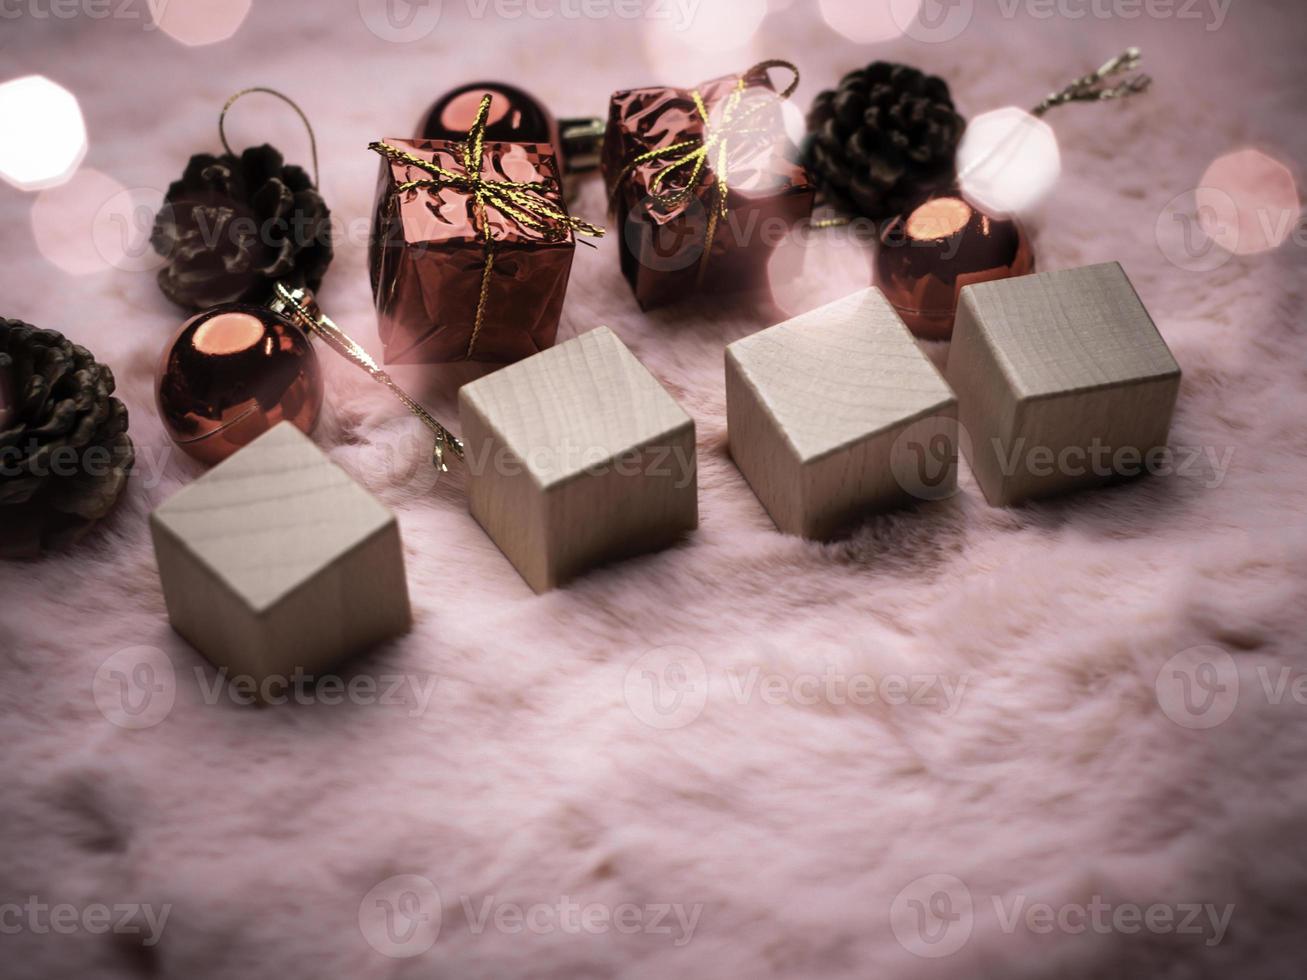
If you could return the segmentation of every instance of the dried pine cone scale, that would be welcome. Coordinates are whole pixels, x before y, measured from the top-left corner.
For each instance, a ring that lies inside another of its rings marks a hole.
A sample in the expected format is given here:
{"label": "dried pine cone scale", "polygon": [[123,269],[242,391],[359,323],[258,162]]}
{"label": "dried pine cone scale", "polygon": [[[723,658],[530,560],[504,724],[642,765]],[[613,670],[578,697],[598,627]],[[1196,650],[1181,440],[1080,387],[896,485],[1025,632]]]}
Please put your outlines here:
{"label": "dried pine cone scale", "polygon": [[905,65],[877,61],[866,68],[848,73],[834,90],[822,91],[815,99],[807,120],[810,133],[806,162],[819,186],[836,204],[876,219],[898,214],[928,190],[948,184],[953,179],[956,150],[966,122],[956,111],[946,82]]}
{"label": "dried pine cone scale", "polygon": [[329,211],[308,174],[299,166],[287,165],[276,148],[266,145],[246,149],[240,156],[197,154],[190,159],[181,179],[171,185],[155,221],[150,243],[166,261],[157,278],[163,293],[179,305],[196,312],[224,302],[259,302],[268,298],[273,283],[281,279],[318,289],[333,256]]}
{"label": "dried pine cone scale", "polygon": [[58,332],[40,329],[18,320],[0,319],[0,557],[34,557],[44,549],[76,538],[110,510],[122,492],[135,455],[127,433],[128,415],[125,406],[111,395],[116,386],[111,370]]}

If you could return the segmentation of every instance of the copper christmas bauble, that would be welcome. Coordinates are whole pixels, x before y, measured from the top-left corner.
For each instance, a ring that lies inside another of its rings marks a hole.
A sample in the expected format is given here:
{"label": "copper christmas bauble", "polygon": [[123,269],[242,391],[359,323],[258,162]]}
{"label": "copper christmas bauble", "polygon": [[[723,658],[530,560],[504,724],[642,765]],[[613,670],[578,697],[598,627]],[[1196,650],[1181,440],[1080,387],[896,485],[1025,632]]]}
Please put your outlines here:
{"label": "copper christmas bauble", "polygon": [[156,379],[156,404],[168,433],[179,448],[207,465],[220,462],[283,420],[291,422],[307,434],[317,421],[323,398],[323,382],[317,358],[308,338],[296,325],[268,308],[239,304],[225,304],[199,314],[186,321],[165,350],[159,364]]}
{"label": "copper christmas bauble", "polygon": [[429,109],[420,132],[423,139],[464,140],[475,119],[482,97],[488,93],[492,98],[486,125],[486,139],[490,141],[509,142],[558,143],[558,125],[550,112],[535,98],[516,86],[497,82],[477,82],[460,86],[441,97]]}
{"label": "copper christmas bauble", "polygon": [[990,215],[955,192],[931,195],[907,213],[892,220],[881,235],[876,260],[876,279],[881,290],[916,336],[936,341],[951,338],[960,290],[967,285],[1030,274],[1035,270],[1035,256],[1024,228],[1015,219]]}
{"label": "copper christmas bauble", "polygon": [[546,143],[553,145],[561,173],[573,173],[594,168],[599,163],[599,148],[604,130],[604,120],[583,118],[558,120],[539,100],[516,86],[501,82],[483,81],[463,85],[441,96],[429,109],[419,130],[420,138],[463,141],[473,124],[482,98],[489,93],[491,100],[486,126],[486,140],[502,142]]}

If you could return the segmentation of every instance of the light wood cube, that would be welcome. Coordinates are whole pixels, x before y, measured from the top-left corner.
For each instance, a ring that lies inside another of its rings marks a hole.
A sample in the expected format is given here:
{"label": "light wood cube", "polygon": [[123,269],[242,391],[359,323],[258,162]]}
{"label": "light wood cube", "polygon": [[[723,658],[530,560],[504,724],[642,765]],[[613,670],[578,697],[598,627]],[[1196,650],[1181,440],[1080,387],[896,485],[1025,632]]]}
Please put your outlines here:
{"label": "light wood cube", "polygon": [[1101,484],[1118,476],[1141,472],[1148,452],[1165,445],[1182,373],[1119,263],[1110,263],[969,286],[962,290],[946,374],[960,398],[963,446],[978,482],[991,505],[1004,506],[1063,491]]}
{"label": "light wood cube", "polygon": [[469,478],[468,499],[471,513],[535,591],[549,590],[600,563],[666,546],[698,524],[695,423],[609,328],[601,327],[461,387],[459,397]]}
{"label": "light wood cube", "polygon": [[780,530],[813,539],[828,539],[867,513],[920,499],[946,497],[956,486],[956,402],[952,391],[880,291],[871,287],[733,343],[726,348],[726,390],[730,449],[733,459]]}
{"label": "light wood cube", "polygon": [[394,515],[332,462],[293,424],[282,422],[174,495],[151,514],[151,529],[169,617],[175,629],[218,667],[261,680],[291,678],[297,669],[309,675],[409,628],[410,610],[399,529]]}

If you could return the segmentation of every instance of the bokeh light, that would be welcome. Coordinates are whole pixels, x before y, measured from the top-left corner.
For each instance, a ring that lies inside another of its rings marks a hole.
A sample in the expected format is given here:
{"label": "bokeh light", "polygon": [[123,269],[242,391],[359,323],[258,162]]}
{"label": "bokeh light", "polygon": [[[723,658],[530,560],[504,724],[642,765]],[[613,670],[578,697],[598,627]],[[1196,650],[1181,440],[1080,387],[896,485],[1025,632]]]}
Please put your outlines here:
{"label": "bokeh light", "polygon": [[834,301],[872,284],[874,249],[857,239],[850,227],[825,229],[803,228],[786,236],[770,256],[767,271],[773,300],[787,316],[794,316]]}
{"label": "bokeh light", "polygon": [[166,2],[149,4],[152,20],[159,29],[184,45],[199,46],[220,42],[229,38],[240,28],[252,7],[252,0],[166,0]]}
{"label": "bokeh light", "polygon": [[1061,173],[1060,151],[1054,131],[1042,120],[1019,108],[1007,107],[979,115],[968,125],[958,150],[957,169],[962,190],[969,199],[995,214],[1018,214],[1035,206],[1051,192]]}
{"label": "bokeh light", "polygon": [[1213,162],[1204,174],[1196,193],[1197,214],[1201,228],[1215,242],[1230,253],[1238,255],[1258,254],[1278,247],[1293,233],[1301,217],[1302,204],[1293,175],[1284,164],[1257,149],[1248,148],[1224,155]]}
{"label": "bokeh light", "polygon": [[23,190],[37,190],[56,186],[68,180],[83,160],[87,149],[87,136],[84,120],[76,98],[70,91],[42,76],[27,76],[0,84],[0,178]]}
{"label": "bokeh light", "polygon": [[32,231],[36,246],[44,258],[65,272],[75,275],[83,275],[103,271],[112,267],[97,245],[95,230],[97,216],[103,215],[106,202],[121,198],[127,191],[109,176],[89,168],[82,168],[64,185],[42,191],[33,202],[30,218]]}
{"label": "bokeh light", "polygon": [[699,0],[698,5],[690,4],[684,8],[688,20],[680,24],[677,19],[681,14],[665,18],[651,18],[652,22],[679,35],[683,44],[701,51],[729,51],[745,46],[752,40],[768,11],[766,0]]}
{"label": "bokeh light", "polygon": [[642,42],[652,72],[650,80],[636,84],[656,83],[690,85],[743,70],[760,60],[761,56],[752,46],[760,26],[767,13],[767,0],[700,0],[683,8],[671,3],[666,16],[644,18]]}
{"label": "bokeh light", "polygon": [[852,41],[864,44],[883,42],[899,38],[918,17],[923,0],[820,0],[819,5],[822,16],[830,28]]}

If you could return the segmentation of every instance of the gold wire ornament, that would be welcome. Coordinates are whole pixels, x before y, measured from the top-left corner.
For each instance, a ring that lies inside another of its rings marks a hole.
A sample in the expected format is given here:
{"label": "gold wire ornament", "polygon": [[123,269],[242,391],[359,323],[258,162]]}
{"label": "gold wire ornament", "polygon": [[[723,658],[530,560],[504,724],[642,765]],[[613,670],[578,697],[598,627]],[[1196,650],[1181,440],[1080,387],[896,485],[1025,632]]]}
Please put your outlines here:
{"label": "gold wire ornament", "polygon": [[[463,459],[464,451],[461,441],[403,389],[376,362],[365,349],[343,331],[321,311],[313,291],[305,286],[278,280],[273,287],[273,296],[266,306],[288,319],[310,336],[316,336],[336,352],[367,373],[376,381],[390,389],[416,419],[432,431],[435,437],[431,460],[440,473],[448,472],[448,457]],[[229,110],[241,98],[252,93],[264,93],[276,97],[291,107],[303,122],[309,138],[314,171],[314,186],[319,180],[317,144],[315,134],[306,114],[296,102],[279,91],[264,87],[251,87],[235,93],[225,103],[219,117],[219,132],[221,143],[228,154],[235,155],[227,140],[225,123]]]}
{"label": "gold wire ornament", "polygon": [[1097,102],[1117,100],[1141,94],[1149,89],[1153,81],[1150,75],[1144,74],[1133,76],[1115,85],[1105,84],[1112,78],[1138,69],[1142,61],[1142,51],[1136,47],[1131,47],[1090,74],[1077,79],[1062,89],[1049,95],[1031,110],[1032,116],[1041,117],[1054,107],[1073,102]]}

